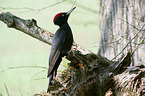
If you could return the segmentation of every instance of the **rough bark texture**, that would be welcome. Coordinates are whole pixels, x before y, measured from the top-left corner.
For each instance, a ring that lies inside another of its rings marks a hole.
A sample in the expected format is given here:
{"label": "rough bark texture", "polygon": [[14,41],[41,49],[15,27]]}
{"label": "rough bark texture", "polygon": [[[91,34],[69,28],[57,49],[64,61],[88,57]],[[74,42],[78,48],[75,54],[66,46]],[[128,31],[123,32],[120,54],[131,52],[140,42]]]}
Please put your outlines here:
{"label": "rough bark texture", "polygon": [[[54,81],[52,86],[50,86],[50,92],[52,95],[61,96],[104,96],[109,89],[113,92],[112,94],[121,96],[127,94],[129,95],[127,96],[136,96],[145,95],[145,90],[144,86],[145,82],[145,66],[143,65],[133,67],[129,67],[132,62],[132,49],[128,50],[128,53],[125,54],[119,58],[117,57],[116,61],[111,61],[106,58],[101,56],[102,55],[106,56],[107,51],[112,50],[107,48],[109,46],[103,44],[105,44],[104,39],[102,34],[102,45],[100,48],[100,54],[97,55],[89,51],[75,43],[74,42],[73,48],[70,52],[68,56],[66,58],[71,61],[68,68],[61,74],[56,77]],[[7,24],[8,26],[9,27],[14,28],[23,32],[46,43],[51,45],[51,43],[53,35],[52,33],[48,32],[41,28],[37,26],[36,22],[37,21],[33,19],[31,20],[25,20],[15,16],[10,13],[0,13],[0,20]],[[43,95],[47,95],[47,93],[41,94],[34,94],[37,96]],[[104,31],[104,35],[109,37],[110,35],[106,33],[105,32],[107,31]],[[142,27],[135,32],[141,33],[140,29],[142,29]],[[101,47],[105,48],[104,51],[102,51],[101,52]],[[116,40],[114,44],[115,45],[117,46],[120,44],[116,45]],[[124,33],[119,33],[122,34]],[[112,55],[115,56],[117,55]],[[110,60],[110,55],[109,58]]]}
{"label": "rough bark texture", "polygon": [[125,70],[120,73],[115,75],[114,78],[115,82],[114,87],[112,87],[113,94],[119,96],[144,96],[145,94],[145,73],[142,68],[143,67],[140,67],[145,65],[145,54],[144,56],[145,50],[145,40],[144,42],[145,34],[144,36],[145,30],[145,4],[145,0],[101,0],[100,17],[100,27],[101,35],[99,52],[102,56],[106,57],[110,60],[120,60],[118,59],[122,57],[127,53],[127,49],[131,51],[131,67],[129,67]]}
{"label": "rough bark texture", "polygon": [[119,74],[114,77],[115,83],[113,89],[112,87],[112,91],[113,91],[115,96],[144,96],[145,94],[145,66],[142,65],[142,66],[131,67],[126,70],[121,74]]}
{"label": "rough bark texture", "polygon": [[[77,96],[104,96],[107,91],[114,86],[115,83],[114,74],[117,74],[126,69],[127,68],[123,68],[123,65],[129,66],[131,61],[130,57],[130,53],[128,53],[125,57],[121,59],[121,63],[120,61],[115,62],[111,62],[106,58],[102,57],[99,55],[89,54],[81,56],[83,55],[79,53],[76,54],[78,55],[74,57],[77,59],[77,62],[69,64],[69,66],[67,70],[62,73],[64,75],[57,76],[57,78],[50,90],[52,90],[51,94],[52,93],[53,95],[57,95],[55,94],[62,96],[60,95]],[[70,59],[68,60],[74,61],[74,59]],[[58,83],[59,81],[59,85]],[[75,65],[77,66],[74,66]],[[57,86],[59,87],[56,87]]]}
{"label": "rough bark texture", "polygon": [[[145,31],[142,31],[137,34],[137,33],[144,24],[140,24],[145,21],[145,0],[101,0],[101,5],[100,13],[101,11],[100,18],[100,26],[101,36],[99,52],[101,55],[106,57],[111,60],[112,59],[115,57],[116,57],[115,60],[117,60],[125,54],[127,53],[127,49],[130,49],[132,53],[132,60],[131,65],[140,65],[145,64],[145,59],[144,61],[145,55],[144,56],[145,51],[144,47],[145,48],[144,40],[145,34],[144,36]],[[120,53],[121,51],[121,53],[117,58],[116,56]],[[127,42],[129,44],[126,46]],[[135,38],[136,33],[137,35]]]}
{"label": "rough bark texture", "polygon": [[23,32],[35,38],[39,39],[39,40],[51,45],[53,36],[53,34],[37,26],[37,24],[36,20],[32,19],[26,20],[20,18],[8,12],[6,13],[2,13],[1,11],[0,16],[0,20],[4,22],[9,28],[14,28]]}

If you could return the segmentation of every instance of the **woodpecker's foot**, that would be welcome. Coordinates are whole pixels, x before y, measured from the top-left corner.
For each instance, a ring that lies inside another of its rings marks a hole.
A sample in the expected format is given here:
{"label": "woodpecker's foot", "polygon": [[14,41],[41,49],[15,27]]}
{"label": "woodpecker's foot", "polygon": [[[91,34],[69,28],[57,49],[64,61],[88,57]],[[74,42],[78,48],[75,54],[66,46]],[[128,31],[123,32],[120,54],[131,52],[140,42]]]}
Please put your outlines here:
{"label": "woodpecker's foot", "polygon": [[62,51],[62,54],[65,56],[67,56],[69,51]]}

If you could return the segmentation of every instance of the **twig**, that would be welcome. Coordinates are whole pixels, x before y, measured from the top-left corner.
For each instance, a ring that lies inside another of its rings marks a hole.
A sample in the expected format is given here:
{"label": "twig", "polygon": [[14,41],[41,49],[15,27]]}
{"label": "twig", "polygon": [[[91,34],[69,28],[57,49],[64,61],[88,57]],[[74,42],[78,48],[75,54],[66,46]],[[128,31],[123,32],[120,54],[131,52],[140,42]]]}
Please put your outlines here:
{"label": "twig", "polygon": [[5,83],[4,85],[6,90],[7,96],[10,96],[8,90],[7,86],[6,85]]}
{"label": "twig", "polygon": [[51,5],[38,9],[39,10],[48,9],[46,8],[52,7],[61,3],[67,0],[62,0],[60,1],[55,3]]}
{"label": "twig", "polygon": [[41,77],[43,78],[37,78],[33,80],[37,80],[48,79],[45,77]]}
{"label": "twig", "polygon": [[12,69],[23,68],[38,68],[43,69],[47,69],[49,68],[45,67],[34,65],[36,66],[23,66],[13,67],[9,67],[7,68]]}
{"label": "twig", "polygon": [[14,10],[28,10],[26,11],[19,12],[22,13],[32,11],[36,11],[40,12],[42,10],[52,7],[61,3],[65,1],[66,0],[62,0],[60,1],[59,1],[51,5],[50,5],[40,8],[35,9],[27,7],[20,8],[8,7],[0,7],[1,10],[11,9]]}
{"label": "twig", "polygon": [[4,69],[6,70],[1,70],[0,73],[4,72],[10,69]]}
{"label": "twig", "polygon": [[127,47],[132,41],[133,40],[137,37],[135,36],[139,36],[138,35],[142,30],[145,25],[145,23],[142,27],[136,34],[126,45],[122,50],[122,51],[119,52],[111,61],[113,60],[121,54]]}
{"label": "twig", "polygon": [[43,71],[38,72],[32,76],[31,80],[33,80],[34,77],[41,73],[45,71],[46,70],[41,70]]}
{"label": "twig", "polygon": [[[93,9],[92,10],[89,6],[87,7],[80,4],[76,4],[77,6],[82,8],[90,12],[97,13],[99,13],[99,11],[97,11]],[[72,3],[74,2],[70,0],[66,0],[68,1],[67,2]],[[75,0],[75,2],[76,2],[76,1]]]}
{"label": "twig", "polygon": [[12,67],[8,67],[8,69],[2,70],[0,72],[1,73],[9,70],[12,69],[25,68],[38,68],[43,69],[47,69],[49,68],[45,67],[34,65],[36,66],[24,66]]}
{"label": "twig", "polygon": [[[129,23],[128,21],[124,21],[123,19],[119,18],[117,18],[124,22],[130,25],[137,30],[139,30],[141,29],[139,29],[135,26],[134,25]],[[142,31],[143,30],[141,30],[141,31]]]}
{"label": "twig", "polygon": [[76,3],[76,0],[74,0],[74,2],[72,6],[72,9],[75,5]]}
{"label": "twig", "polygon": [[138,48],[142,46],[139,46],[143,44],[145,38],[142,38],[142,40],[135,49],[132,53],[131,56],[132,56],[137,49],[140,49]]}

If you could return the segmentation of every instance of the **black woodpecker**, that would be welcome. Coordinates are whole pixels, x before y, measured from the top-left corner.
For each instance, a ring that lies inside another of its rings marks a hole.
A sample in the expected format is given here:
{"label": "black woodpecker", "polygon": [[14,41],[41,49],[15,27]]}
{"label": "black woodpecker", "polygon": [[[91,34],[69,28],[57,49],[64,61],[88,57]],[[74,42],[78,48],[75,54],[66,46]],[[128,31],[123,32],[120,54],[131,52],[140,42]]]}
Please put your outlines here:
{"label": "black woodpecker", "polygon": [[62,60],[62,57],[66,56],[70,50],[72,46],[73,42],[73,35],[70,27],[67,21],[68,21],[68,18],[70,14],[76,7],[75,7],[71,9],[67,12],[63,12],[56,14],[53,20],[54,24],[59,26],[59,28],[54,35],[52,43],[52,45],[49,58],[49,65],[48,76],[46,77],[49,77],[49,80],[47,92],[49,92],[49,85],[52,85],[52,81],[55,76],[56,76],[58,67],[60,64]]}

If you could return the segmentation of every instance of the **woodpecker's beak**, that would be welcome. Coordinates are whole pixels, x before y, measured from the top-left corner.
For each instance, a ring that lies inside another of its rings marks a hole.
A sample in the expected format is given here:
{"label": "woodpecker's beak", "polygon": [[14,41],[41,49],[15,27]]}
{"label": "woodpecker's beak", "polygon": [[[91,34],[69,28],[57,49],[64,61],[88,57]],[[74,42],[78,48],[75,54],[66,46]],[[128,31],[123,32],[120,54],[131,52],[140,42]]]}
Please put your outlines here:
{"label": "woodpecker's beak", "polygon": [[66,14],[66,15],[70,15],[70,13],[77,7],[73,7],[73,8],[69,10]]}

